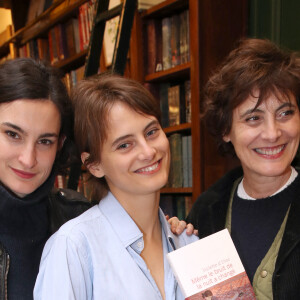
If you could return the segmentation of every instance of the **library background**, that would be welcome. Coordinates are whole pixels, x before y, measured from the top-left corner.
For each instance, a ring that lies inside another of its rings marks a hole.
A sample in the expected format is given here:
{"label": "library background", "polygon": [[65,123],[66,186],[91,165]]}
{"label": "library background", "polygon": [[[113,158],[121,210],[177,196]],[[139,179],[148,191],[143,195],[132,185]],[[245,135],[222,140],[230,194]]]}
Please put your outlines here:
{"label": "library background", "polygon": [[[236,41],[242,37],[254,37],[270,39],[279,45],[294,50],[300,50],[300,36],[298,32],[300,27],[300,1],[296,0],[226,0],[43,0],[0,0],[0,62],[19,57],[30,57],[49,61],[64,72],[66,85],[70,89],[81,79],[94,73],[110,70],[118,72],[141,82],[149,89],[160,102],[162,113],[162,124],[170,142],[172,156],[169,182],[161,191],[161,206],[165,213],[183,219],[198,196],[226,172],[238,164],[235,159],[220,156],[212,139],[200,121],[202,89],[211,73],[235,45]],[[90,199],[90,190],[87,174],[82,167],[72,187],[83,193]],[[67,181],[71,178],[59,175],[56,181],[57,187],[70,187]]]}

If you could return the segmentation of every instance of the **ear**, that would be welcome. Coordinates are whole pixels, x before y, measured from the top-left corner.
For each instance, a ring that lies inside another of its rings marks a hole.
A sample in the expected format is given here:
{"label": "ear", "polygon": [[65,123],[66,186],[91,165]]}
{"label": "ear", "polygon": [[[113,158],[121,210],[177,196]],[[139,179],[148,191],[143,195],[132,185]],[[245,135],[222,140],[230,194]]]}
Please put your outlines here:
{"label": "ear", "polygon": [[228,143],[229,142],[231,141],[230,136],[228,133],[227,135],[223,135],[223,138],[224,142]]}
{"label": "ear", "polygon": [[[90,173],[94,176],[98,178],[100,178],[104,176],[104,173],[102,169],[101,163],[92,163],[94,164],[89,164],[86,166]],[[91,155],[87,152],[83,152],[81,155],[82,164],[83,162],[84,164],[87,158]]]}

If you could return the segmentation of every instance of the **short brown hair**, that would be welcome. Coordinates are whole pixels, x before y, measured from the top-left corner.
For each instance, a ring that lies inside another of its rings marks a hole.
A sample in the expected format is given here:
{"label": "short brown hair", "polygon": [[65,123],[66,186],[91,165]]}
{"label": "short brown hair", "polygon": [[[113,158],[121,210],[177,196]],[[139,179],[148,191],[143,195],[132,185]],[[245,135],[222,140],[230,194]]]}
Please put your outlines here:
{"label": "short brown hair", "polygon": [[300,58],[296,52],[285,51],[281,49],[269,40],[257,39],[244,39],[239,42],[238,47],[232,51],[221,65],[217,71],[209,80],[205,88],[204,95],[204,100],[202,108],[203,114],[203,119],[209,131],[216,139],[220,153],[230,153],[235,154],[232,144],[223,142],[223,136],[230,133],[232,122],[232,118],[233,110],[247,99],[251,95],[256,88],[259,92],[259,95],[256,107],[272,93],[289,97],[291,93],[296,97],[299,107],[300,79]]}
{"label": "short brown hair", "polygon": [[[74,133],[77,146],[80,153],[87,152],[90,154],[88,158],[85,162],[85,165],[101,162],[101,147],[106,138],[109,111],[116,102],[121,102],[127,105],[136,112],[147,115],[154,116],[160,123],[161,115],[159,103],[151,94],[148,90],[135,80],[130,79],[114,74],[102,74],[79,82],[74,89],[71,96],[74,108]],[[100,199],[108,192],[108,187],[104,178],[93,178],[93,191],[94,199]]]}

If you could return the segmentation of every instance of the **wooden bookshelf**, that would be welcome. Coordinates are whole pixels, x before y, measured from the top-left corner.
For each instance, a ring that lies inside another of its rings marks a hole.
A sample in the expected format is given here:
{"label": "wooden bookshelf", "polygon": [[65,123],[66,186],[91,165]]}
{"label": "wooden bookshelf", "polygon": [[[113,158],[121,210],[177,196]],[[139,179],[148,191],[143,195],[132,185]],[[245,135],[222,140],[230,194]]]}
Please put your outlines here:
{"label": "wooden bookshelf", "polygon": [[[79,7],[88,0],[56,0],[53,4],[36,18],[27,24],[24,15],[28,15],[26,11],[21,12],[17,7],[11,7],[13,18],[14,19],[18,18],[23,20],[23,24],[18,24],[18,30],[14,33],[12,33],[4,39],[1,39],[0,52],[0,57],[10,52],[12,58],[18,57],[18,48],[33,39],[40,38],[46,38],[48,33],[51,28],[59,23],[62,23],[73,17],[77,17]],[[54,66],[59,68],[66,72],[70,70],[84,65],[87,53],[87,49],[82,51],[72,56],[54,63],[53,64]]]}
{"label": "wooden bookshelf", "polygon": [[[136,11],[133,27],[131,32],[130,51],[128,58],[128,63],[125,75],[156,88],[162,83],[179,84],[189,79],[191,88],[191,122],[165,128],[164,130],[168,136],[178,132],[184,135],[191,135],[192,142],[193,172],[193,180],[192,187],[184,188],[162,188],[162,193],[178,195],[186,194],[192,196],[193,201],[206,189],[227,171],[231,166],[230,162],[220,157],[212,140],[203,126],[200,118],[201,112],[202,90],[208,78],[215,68],[234,46],[237,40],[246,35],[247,27],[248,4],[246,0],[230,0],[226,1],[216,0],[203,1],[197,0],[167,0],[142,12]],[[146,74],[146,57],[147,49],[145,45],[145,25],[148,19],[160,19],[177,14],[187,9],[189,10],[189,25],[190,29],[189,38],[190,57],[189,61],[162,71]],[[58,0],[37,18],[29,24],[18,24],[16,32],[6,39],[1,40],[0,51],[0,56],[8,51],[15,51],[17,47],[33,39],[46,36],[51,27],[76,15],[80,6],[88,0]],[[53,64],[66,72],[85,64],[86,50]],[[23,12],[13,7],[15,19]],[[10,45],[15,44],[14,50]],[[104,70],[100,63],[100,70]]]}
{"label": "wooden bookshelf", "polygon": [[[244,0],[230,0],[223,2],[219,0],[202,1],[190,0],[167,0],[136,15],[132,34],[130,62],[135,70],[130,69],[129,74],[134,74],[134,78],[140,81],[151,85],[154,90],[162,83],[177,84],[186,80],[190,80],[191,88],[192,122],[169,127],[163,129],[168,136],[174,133],[191,134],[192,139],[193,175],[193,183],[191,188],[163,188],[161,192],[165,194],[181,195],[182,194],[191,195],[193,201],[206,189],[232,167],[231,163],[220,156],[212,139],[208,134],[201,122],[201,108],[202,90],[208,78],[216,67],[234,46],[236,41],[247,34],[247,25],[248,3]],[[190,60],[187,62],[168,69],[153,73],[147,74],[147,59],[146,26],[148,19],[161,19],[181,12],[185,9],[189,9],[189,18],[190,34],[189,38]],[[159,93],[155,93],[156,98]]]}

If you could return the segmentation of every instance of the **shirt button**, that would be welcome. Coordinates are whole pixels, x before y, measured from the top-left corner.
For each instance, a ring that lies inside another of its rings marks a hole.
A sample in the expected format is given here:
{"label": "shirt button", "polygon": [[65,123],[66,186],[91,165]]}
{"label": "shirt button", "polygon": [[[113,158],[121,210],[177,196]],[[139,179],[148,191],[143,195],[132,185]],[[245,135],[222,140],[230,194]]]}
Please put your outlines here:
{"label": "shirt button", "polygon": [[261,277],[264,278],[268,275],[268,272],[265,270],[264,269],[261,273]]}
{"label": "shirt button", "polygon": [[139,248],[142,248],[143,246],[143,244],[140,240],[137,244],[138,249]]}

